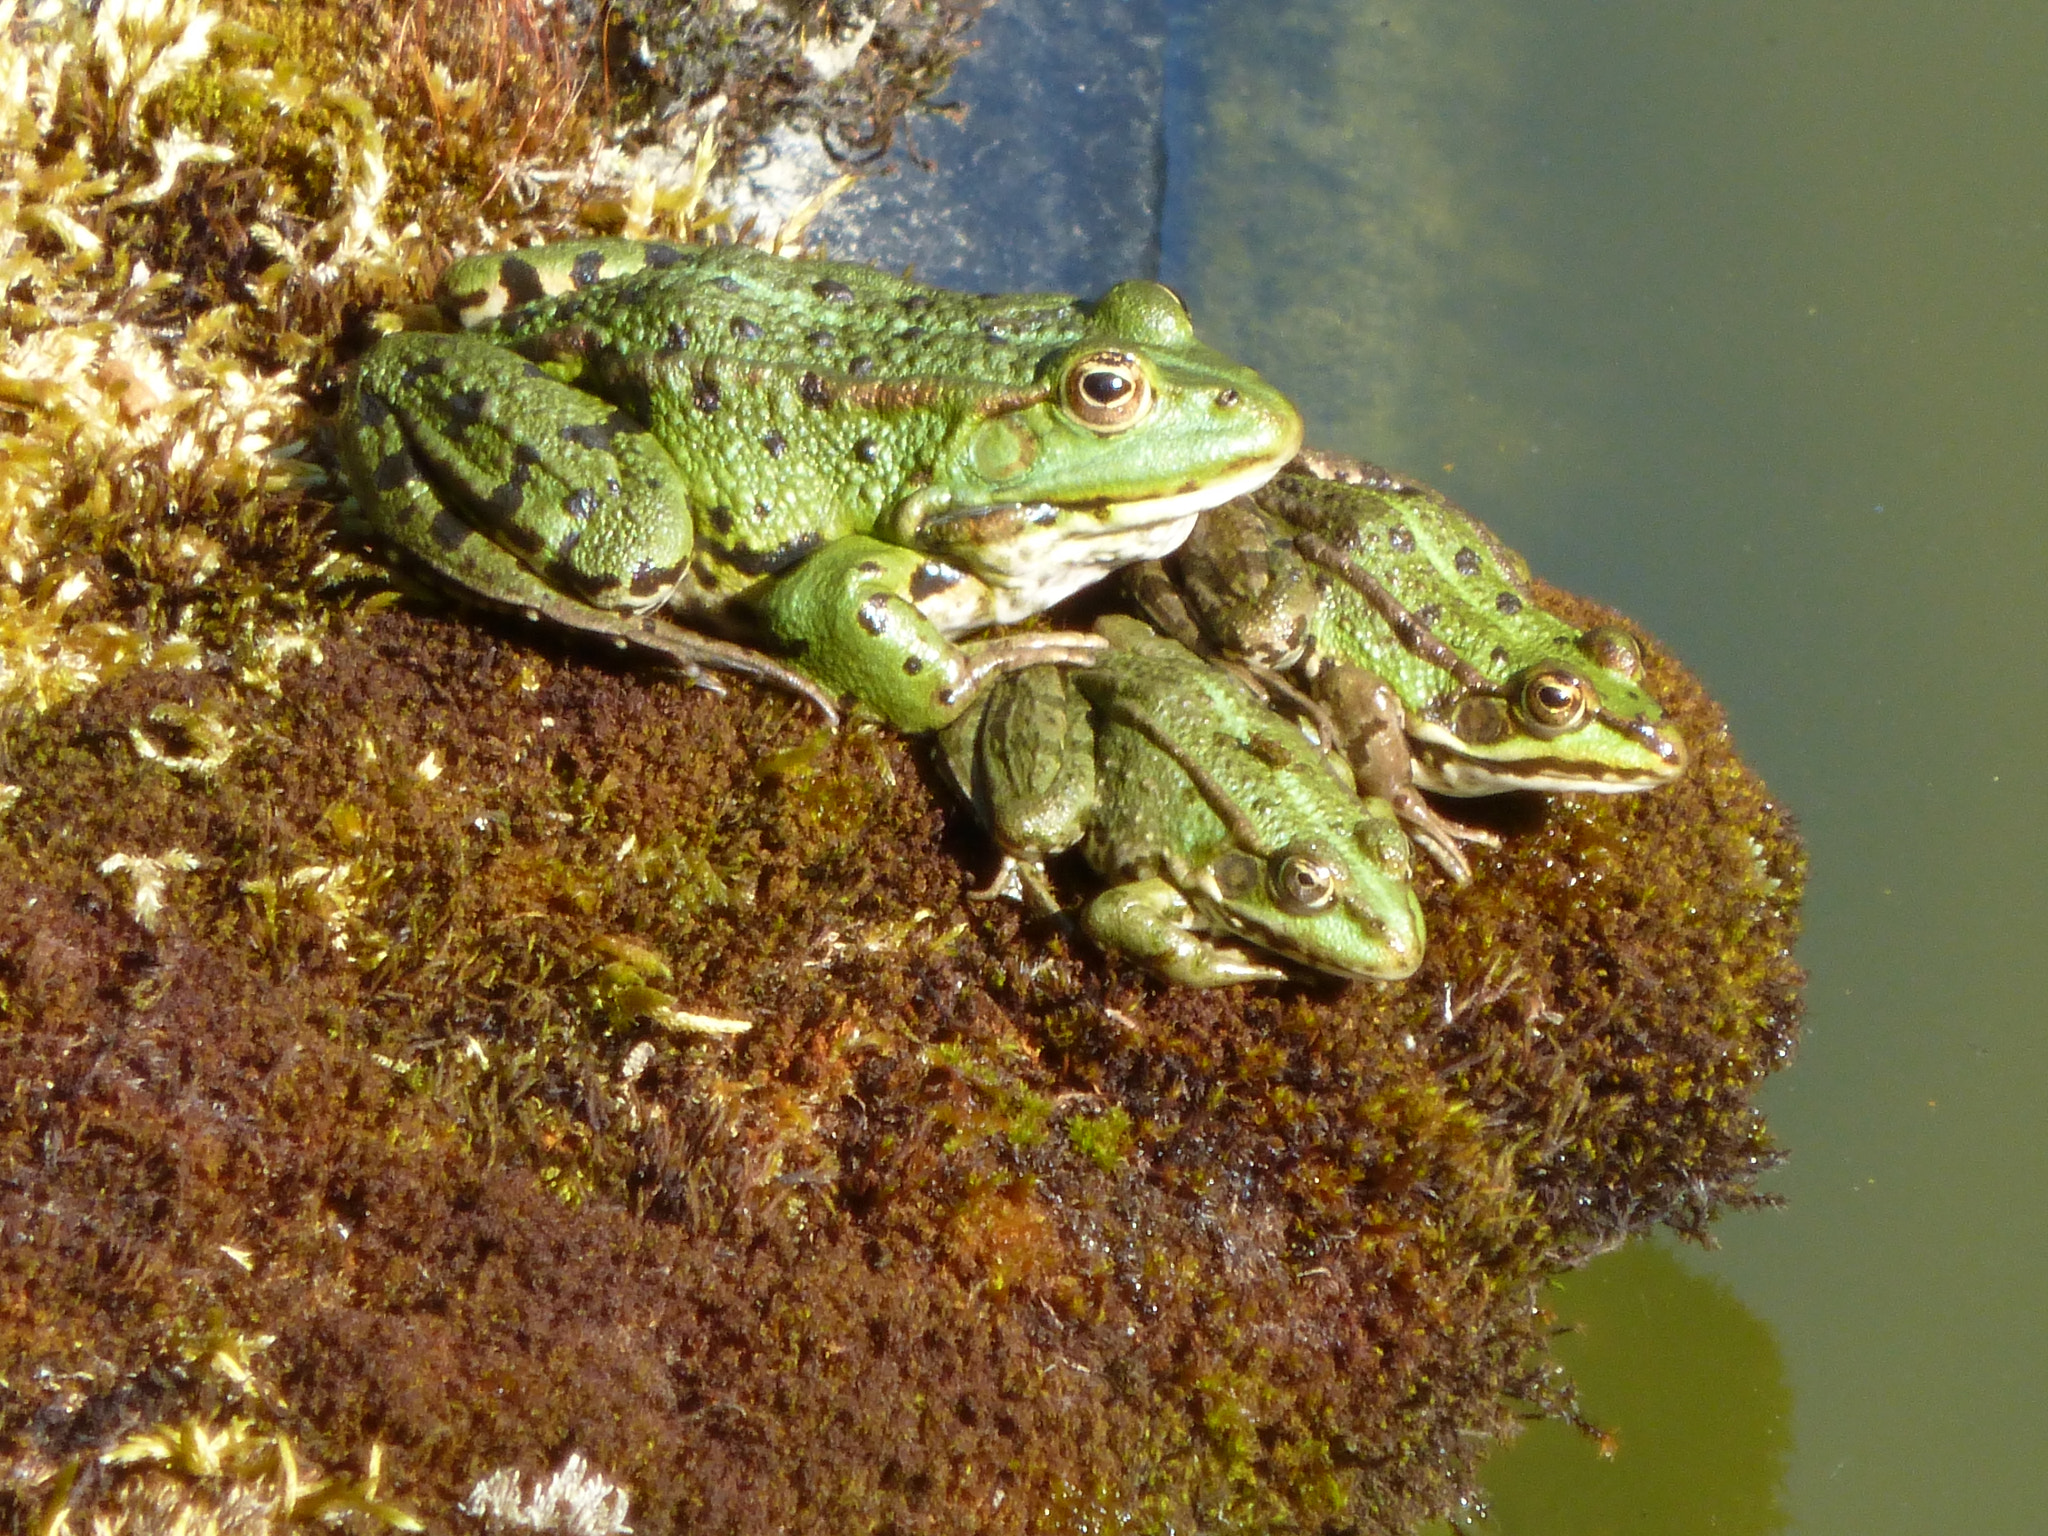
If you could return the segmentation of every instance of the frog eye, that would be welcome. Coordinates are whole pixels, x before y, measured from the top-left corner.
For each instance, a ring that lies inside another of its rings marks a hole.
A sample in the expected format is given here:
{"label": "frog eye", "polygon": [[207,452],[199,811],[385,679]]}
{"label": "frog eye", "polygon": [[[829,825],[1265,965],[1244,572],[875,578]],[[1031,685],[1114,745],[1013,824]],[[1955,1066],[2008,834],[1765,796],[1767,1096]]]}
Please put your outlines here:
{"label": "frog eye", "polygon": [[1318,850],[1302,845],[1295,845],[1276,854],[1272,862],[1271,881],[1275,900],[1282,910],[1293,916],[1310,916],[1327,909],[1335,900],[1342,877],[1340,869]]}
{"label": "frog eye", "polygon": [[1590,690],[1586,682],[1571,671],[1559,666],[1533,668],[1522,681],[1518,700],[1521,712],[1532,733],[1544,737],[1556,736],[1577,728],[1588,716]]}
{"label": "frog eye", "polygon": [[1631,680],[1639,678],[1642,671],[1640,647],[1635,637],[1617,626],[1601,625],[1588,630],[1578,638],[1578,648],[1592,662]]}
{"label": "frog eye", "polygon": [[1077,360],[1068,370],[1062,388],[1062,403],[1069,414],[1089,429],[1106,434],[1120,432],[1138,423],[1149,407],[1152,396],[1150,382],[1136,358],[1121,352],[1094,353]]}

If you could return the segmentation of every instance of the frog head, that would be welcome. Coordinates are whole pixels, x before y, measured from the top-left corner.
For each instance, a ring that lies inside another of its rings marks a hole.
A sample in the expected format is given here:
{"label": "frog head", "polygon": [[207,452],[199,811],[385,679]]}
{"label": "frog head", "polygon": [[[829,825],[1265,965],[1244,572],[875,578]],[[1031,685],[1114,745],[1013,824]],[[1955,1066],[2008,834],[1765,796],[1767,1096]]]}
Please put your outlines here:
{"label": "frog head", "polygon": [[1269,853],[1233,845],[1183,875],[1177,883],[1215,930],[1232,934],[1247,944],[1311,968],[1353,979],[1400,981],[1416,971],[1424,953],[1424,925],[1419,903],[1409,884],[1410,846],[1385,802],[1351,800],[1349,833],[1340,824],[1314,827]]}
{"label": "frog head", "polygon": [[991,391],[954,419],[921,484],[884,520],[885,536],[935,554],[981,578],[996,592],[995,618],[1008,623],[1036,612],[1118,568],[1169,553],[1181,543],[1200,512],[1263,485],[1295,453],[1302,436],[1302,421],[1293,404],[1254,372],[1199,342],[1182,301],[1160,283],[1133,280],[1114,287],[1089,309],[1083,334],[1040,359],[1031,387]]}
{"label": "frog head", "polygon": [[[1407,722],[1415,748],[1415,779],[1426,788],[1453,795],[1485,795],[1519,788],[1555,792],[1627,793],[1669,783],[1681,775],[1689,759],[1684,738],[1641,684],[1641,649],[1636,639],[1618,626],[1602,624],[1545,650],[1493,682],[1473,672]],[[1496,647],[1496,663],[1512,659]]]}

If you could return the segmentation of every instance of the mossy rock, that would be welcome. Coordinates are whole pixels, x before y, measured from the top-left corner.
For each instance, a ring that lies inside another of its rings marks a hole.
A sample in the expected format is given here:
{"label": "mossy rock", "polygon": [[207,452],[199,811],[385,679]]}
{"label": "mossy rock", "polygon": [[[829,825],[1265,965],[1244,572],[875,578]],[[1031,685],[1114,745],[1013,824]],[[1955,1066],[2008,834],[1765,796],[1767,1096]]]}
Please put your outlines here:
{"label": "mossy rock", "polygon": [[[1422,974],[1398,987],[1305,983],[1199,992],[1163,986],[967,890],[989,856],[912,744],[861,726],[824,739],[802,705],[743,684],[724,697],[503,624],[399,608],[373,612],[285,671],[275,699],[204,672],[133,671],[13,739],[18,800],[0,824],[0,1055],[10,1096],[0,1119],[0,1351],[11,1386],[0,1431],[28,1465],[92,1456],[127,1431],[236,1404],[188,1342],[219,1325],[275,1340],[260,1357],[302,1445],[331,1465],[381,1443],[394,1497],[443,1516],[495,1467],[541,1472],[575,1449],[630,1492],[637,1531],[1403,1530],[1454,1502],[1520,1393],[1542,1396],[1540,1277],[1657,1220],[1694,1231],[1771,1157],[1750,1095],[1791,1050],[1798,976],[1789,958],[1802,859],[1783,815],[1733,754],[1716,708],[1654,649],[1650,677],[1697,749],[1686,780],[1650,796],[1492,804],[1505,844],[1464,891],[1423,876],[1432,943]],[[145,927],[120,854],[159,861],[162,905]],[[233,748],[217,768],[176,770],[196,721]],[[729,1037],[678,1028],[689,1012],[751,1022]],[[80,1508],[110,1472],[87,1463]]]}

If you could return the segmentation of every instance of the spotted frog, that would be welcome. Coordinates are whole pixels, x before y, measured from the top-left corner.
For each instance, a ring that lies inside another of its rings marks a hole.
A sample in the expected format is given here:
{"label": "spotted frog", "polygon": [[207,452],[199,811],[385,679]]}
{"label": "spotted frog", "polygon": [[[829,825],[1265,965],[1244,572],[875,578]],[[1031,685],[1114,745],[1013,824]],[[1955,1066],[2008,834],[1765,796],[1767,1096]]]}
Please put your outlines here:
{"label": "spotted frog", "polygon": [[400,557],[483,602],[665,654],[690,669],[751,672],[825,700],[849,695],[908,731],[948,722],[990,677],[1038,662],[1086,663],[1102,646],[1095,636],[1049,631],[956,643],[955,635],[1027,617],[1120,567],[1173,550],[1202,510],[1261,485],[1296,451],[1302,426],[1293,406],[1255,374],[1199,343],[1181,301],[1156,282],[1123,282],[1090,304],[1059,295],[964,296],[845,263],[778,258],[746,247],[584,240],[459,261],[445,275],[438,300],[459,333],[401,332],[375,345],[353,376],[339,425],[342,467],[370,523]]}
{"label": "spotted frog", "polygon": [[1674,781],[1688,762],[1684,739],[1642,685],[1641,645],[1612,624],[1581,630],[1543,608],[1531,588],[1526,562],[1440,493],[1374,466],[1333,455],[1308,453],[1273,484],[1204,515],[1187,544],[1170,560],[1142,565],[1131,577],[1139,602],[1162,628],[1204,651],[1238,661],[1279,698],[1314,717],[1342,745],[1365,791],[1390,799],[1417,840],[1455,881],[1471,876],[1460,843],[1492,840],[1441,816],[1416,790],[1471,797],[1515,789],[1613,793],[1643,790]]}
{"label": "spotted frog", "polygon": [[1111,884],[1082,909],[1082,928],[1105,950],[1128,955],[1174,983],[1207,987],[1285,976],[1265,955],[1349,978],[1397,980],[1414,973],[1424,950],[1423,918],[1410,884],[1410,847],[1386,801],[1359,797],[1343,759],[1317,746],[1240,680],[1128,616],[1108,616],[1095,626],[1110,648],[1086,671],[1037,666],[1002,678],[941,734],[942,762],[1004,850],[1004,868],[986,894],[1025,895],[1044,911],[1057,910],[1044,870],[1047,858],[1077,843],[1088,864]]}

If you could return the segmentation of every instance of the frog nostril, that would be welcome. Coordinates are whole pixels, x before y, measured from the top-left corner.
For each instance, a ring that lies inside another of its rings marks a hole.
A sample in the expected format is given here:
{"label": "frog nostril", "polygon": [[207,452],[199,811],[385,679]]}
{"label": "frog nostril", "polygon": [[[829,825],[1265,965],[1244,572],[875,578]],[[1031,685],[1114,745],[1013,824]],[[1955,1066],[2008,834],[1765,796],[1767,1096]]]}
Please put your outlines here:
{"label": "frog nostril", "polygon": [[1241,401],[1240,393],[1234,388],[1226,387],[1217,393],[1215,398],[1217,406],[1224,409],[1230,409],[1236,407]]}

